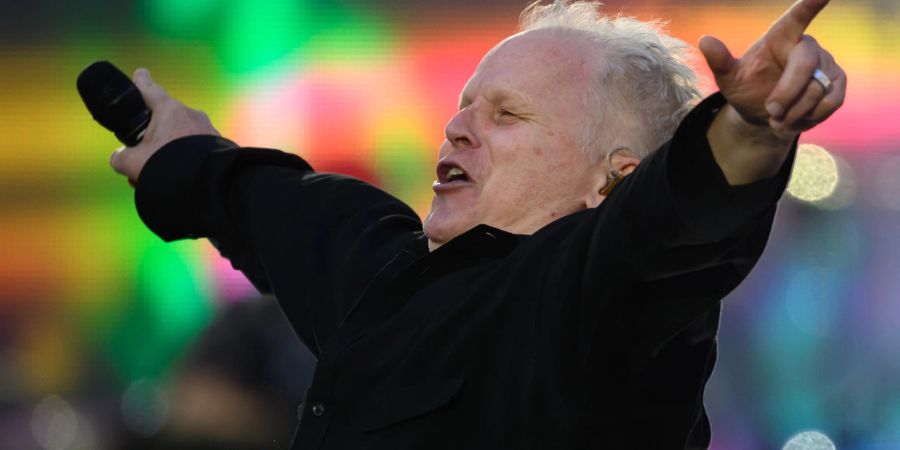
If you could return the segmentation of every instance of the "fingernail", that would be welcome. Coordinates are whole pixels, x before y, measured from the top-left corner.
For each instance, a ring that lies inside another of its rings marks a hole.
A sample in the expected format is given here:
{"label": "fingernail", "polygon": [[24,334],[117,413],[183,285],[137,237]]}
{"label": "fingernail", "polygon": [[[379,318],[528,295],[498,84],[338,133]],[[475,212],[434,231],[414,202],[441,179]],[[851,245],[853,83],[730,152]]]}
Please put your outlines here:
{"label": "fingernail", "polygon": [[766,104],[766,109],[770,116],[777,118],[782,116],[783,111],[781,105],[776,102],[770,102]]}

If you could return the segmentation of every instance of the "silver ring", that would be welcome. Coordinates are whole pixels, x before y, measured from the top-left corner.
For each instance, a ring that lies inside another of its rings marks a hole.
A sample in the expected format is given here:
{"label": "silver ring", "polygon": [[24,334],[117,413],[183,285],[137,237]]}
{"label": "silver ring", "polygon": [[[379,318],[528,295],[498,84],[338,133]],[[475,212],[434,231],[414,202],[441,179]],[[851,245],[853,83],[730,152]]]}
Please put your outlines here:
{"label": "silver ring", "polygon": [[819,83],[823,87],[826,93],[828,92],[832,82],[829,78],[821,69],[817,68],[812,75],[812,79]]}

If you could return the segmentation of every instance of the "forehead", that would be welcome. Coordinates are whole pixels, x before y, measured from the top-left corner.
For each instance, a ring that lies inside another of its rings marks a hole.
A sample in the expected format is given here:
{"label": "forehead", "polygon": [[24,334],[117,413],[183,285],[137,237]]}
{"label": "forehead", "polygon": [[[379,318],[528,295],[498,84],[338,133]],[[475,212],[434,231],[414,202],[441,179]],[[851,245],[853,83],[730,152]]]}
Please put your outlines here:
{"label": "forehead", "polygon": [[596,57],[597,53],[582,36],[563,30],[541,29],[517,34],[501,42],[484,57],[463,91],[463,100],[474,95],[523,97],[530,101],[557,99],[572,101],[581,97],[595,65],[591,60],[592,55]]}

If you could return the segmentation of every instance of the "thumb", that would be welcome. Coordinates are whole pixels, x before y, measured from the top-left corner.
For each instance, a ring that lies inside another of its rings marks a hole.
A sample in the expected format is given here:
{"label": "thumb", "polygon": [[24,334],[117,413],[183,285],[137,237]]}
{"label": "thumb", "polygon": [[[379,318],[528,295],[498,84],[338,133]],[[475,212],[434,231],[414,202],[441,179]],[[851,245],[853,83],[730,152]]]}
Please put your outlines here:
{"label": "thumb", "polygon": [[138,68],[134,73],[133,79],[136,86],[141,93],[144,100],[148,107],[151,111],[158,109],[169,97],[166,91],[160,86],[155,83],[152,79],[149,72],[146,68]]}
{"label": "thumb", "polygon": [[708,35],[701,37],[699,47],[708,65],[715,76],[717,81],[722,89],[722,82],[727,80],[731,77],[736,65],[736,60],[723,42],[716,38]]}
{"label": "thumb", "polygon": [[134,149],[127,147],[120,147],[111,154],[109,160],[109,164],[114,171],[119,174],[127,177],[131,180],[134,180],[138,177],[133,168],[135,155],[134,154]]}

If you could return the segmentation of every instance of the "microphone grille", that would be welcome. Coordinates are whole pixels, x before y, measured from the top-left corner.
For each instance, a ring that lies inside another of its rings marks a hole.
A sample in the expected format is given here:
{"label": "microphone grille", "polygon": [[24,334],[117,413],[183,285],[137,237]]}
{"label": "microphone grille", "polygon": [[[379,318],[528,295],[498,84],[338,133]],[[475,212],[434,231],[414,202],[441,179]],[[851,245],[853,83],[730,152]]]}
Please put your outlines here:
{"label": "microphone grille", "polygon": [[89,111],[95,115],[107,107],[123,94],[129,91],[134,86],[129,77],[108,61],[98,61],[91,64],[80,73],[77,79],[77,89]]}
{"label": "microphone grille", "polygon": [[146,127],[150,117],[150,112],[145,103],[140,92],[130,78],[112,64],[106,61],[98,61],[90,65],[79,74],[77,81],[77,88],[87,108],[95,120],[103,126],[116,134],[119,139],[129,145],[134,145],[139,139],[139,133]]}

